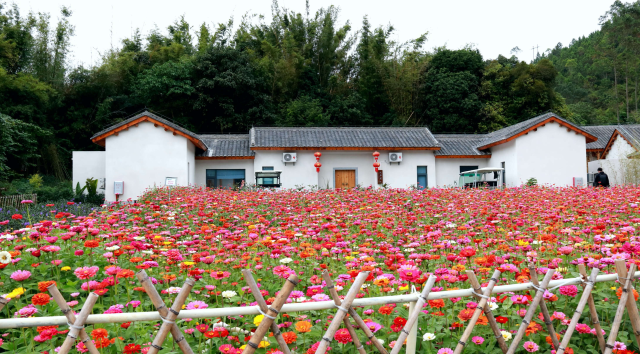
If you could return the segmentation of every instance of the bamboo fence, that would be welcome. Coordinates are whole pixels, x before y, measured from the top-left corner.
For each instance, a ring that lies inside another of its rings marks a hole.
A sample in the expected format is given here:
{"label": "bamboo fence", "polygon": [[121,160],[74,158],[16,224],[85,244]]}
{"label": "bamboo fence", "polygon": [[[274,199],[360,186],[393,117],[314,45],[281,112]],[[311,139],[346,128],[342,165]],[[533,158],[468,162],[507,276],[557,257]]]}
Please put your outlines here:
{"label": "bamboo fence", "polygon": [[[388,354],[353,308],[398,303],[410,303],[409,319],[392,354],[399,352],[406,337],[406,354],[415,354],[417,335],[417,318],[425,302],[430,300],[472,296],[479,300],[474,316],[475,320],[483,311],[496,334],[497,344],[503,352],[513,353],[520,344],[526,328],[541,305],[544,292],[565,285],[582,285],[584,289],[568,330],[560,345],[554,344],[560,354],[564,352],[584,308],[588,303],[594,325],[600,327],[591,292],[595,283],[621,281],[623,292],[607,342],[601,341],[601,352],[611,354],[621,321],[626,311],[636,336],[640,339],[640,317],[633,296],[633,281],[640,276],[634,263],[628,273],[624,261],[620,260],[616,264],[617,274],[599,275],[595,268],[587,279],[585,266],[579,267],[580,277],[551,281],[555,270],[550,269],[539,284],[533,271],[531,282],[496,286],[500,272],[496,270],[486,288],[481,288],[473,272],[467,271],[472,288],[450,291],[430,292],[434,279],[430,278],[422,293],[359,299],[355,298],[368,274],[361,272],[342,301],[339,297],[327,272],[322,273],[334,301],[285,304],[285,300],[298,282],[295,274],[288,278],[275,300],[266,312],[260,307],[267,307],[252,277],[246,272],[245,276],[258,302],[257,306],[219,308],[179,311],[195,281],[188,279],[174,303],[171,309],[167,309],[143,270],[137,274],[157,310],[153,312],[142,312],[88,315],[98,296],[91,292],[77,317],[68,308],[64,299],[55,285],[47,288],[65,316],[0,319],[0,329],[62,325],[69,325],[70,332],[59,353],[65,354],[78,339],[85,343],[90,353],[95,353],[83,329],[85,325],[142,321],[164,321],[151,348],[157,350],[170,332],[177,343],[186,342],[174,321],[186,318],[219,318],[227,316],[253,315],[264,314],[264,318],[245,349],[246,354],[253,353],[270,329],[278,339],[280,333],[272,325],[275,318],[281,313],[312,311],[334,309],[338,310],[316,352],[322,354],[342,323],[349,330],[359,353],[363,354],[363,347],[350,320],[354,321],[381,354]],[[503,337],[498,335],[498,328],[489,305],[490,294],[524,291],[536,291],[518,332],[507,350]],[[456,353],[462,352],[475,324],[471,321],[456,349]],[[180,347],[182,353],[193,353],[187,344]],[[6,304],[5,299],[0,299],[0,311]],[[233,328],[235,332],[250,333],[240,328]]]}
{"label": "bamboo fence", "polygon": [[22,200],[31,200],[34,204],[37,203],[37,194],[18,194],[20,195],[0,196],[0,208],[5,208],[12,207],[20,209],[25,205],[21,204]]}

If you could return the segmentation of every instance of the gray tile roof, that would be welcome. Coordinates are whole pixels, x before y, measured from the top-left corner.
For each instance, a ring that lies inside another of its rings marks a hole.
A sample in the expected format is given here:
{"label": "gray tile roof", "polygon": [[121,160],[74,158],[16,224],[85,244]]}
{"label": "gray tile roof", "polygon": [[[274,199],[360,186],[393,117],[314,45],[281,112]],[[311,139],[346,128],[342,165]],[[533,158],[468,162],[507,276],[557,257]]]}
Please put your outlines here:
{"label": "gray tile roof", "polygon": [[249,134],[238,134],[230,135],[216,134],[214,135],[199,135],[199,138],[204,142],[207,147],[207,150],[197,156],[210,157],[242,157],[255,156],[254,152],[249,149]]}
{"label": "gray tile roof", "polygon": [[158,116],[150,112],[145,111],[118,123],[108,127],[97,133],[90,138],[93,139],[120,127],[136,120],[142,117],[147,116],[180,132],[195,139],[200,140],[197,134],[194,133],[172,122]]}
{"label": "gray tile roof", "polygon": [[628,125],[621,125],[617,126],[617,130],[637,149],[640,149],[640,124],[630,124]]}
{"label": "gray tile roof", "polygon": [[587,143],[587,149],[603,149],[606,147],[607,143],[611,137],[617,126],[618,125],[600,125],[598,126],[580,126],[581,129],[598,138],[596,142]]}
{"label": "gray tile roof", "polygon": [[302,127],[272,128],[256,127],[251,129],[250,134],[251,147],[275,148],[279,147],[288,148],[320,148],[343,147],[372,148],[439,148],[438,142],[427,128],[403,128],[387,127],[381,128],[343,127]]}
{"label": "gray tile roof", "polygon": [[486,155],[490,156],[490,152],[486,151],[481,151],[477,149],[480,143],[486,139],[486,134],[435,134],[434,136],[441,145],[441,150],[435,152],[436,155],[446,156],[457,155],[475,155],[479,156]]}
{"label": "gray tile roof", "polygon": [[487,134],[485,139],[479,144],[479,147],[488,145],[507,139],[527,130],[528,129],[552,117],[554,117],[561,121],[586,133],[589,134],[578,126],[566,120],[553,112],[549,112],[524,121],[504,128]]}

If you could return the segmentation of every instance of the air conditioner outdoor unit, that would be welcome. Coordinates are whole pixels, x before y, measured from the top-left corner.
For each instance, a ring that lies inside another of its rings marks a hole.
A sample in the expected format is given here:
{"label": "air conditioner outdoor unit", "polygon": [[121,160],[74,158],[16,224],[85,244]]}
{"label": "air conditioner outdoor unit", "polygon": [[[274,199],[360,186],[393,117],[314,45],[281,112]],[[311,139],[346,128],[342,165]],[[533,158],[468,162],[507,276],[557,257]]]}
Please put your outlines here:
{"label": "air conditioner outdoor unit", "polygon": [[402,153],[389,153],[389,162],[392,163],[398,163],[402,162]]}
{"label": "air conditioner outdoor unit", "polygon": [[295,153],[283,153],[282,160],[285,164],[288,163],[295,163],[297,160],[297,154]]}
{"label": "air conditioner outdoor unit", "polygon": [[588,179],[587,180],[589,185],[593,184],[595,177],[595,173],[588,173],[587,175]]}

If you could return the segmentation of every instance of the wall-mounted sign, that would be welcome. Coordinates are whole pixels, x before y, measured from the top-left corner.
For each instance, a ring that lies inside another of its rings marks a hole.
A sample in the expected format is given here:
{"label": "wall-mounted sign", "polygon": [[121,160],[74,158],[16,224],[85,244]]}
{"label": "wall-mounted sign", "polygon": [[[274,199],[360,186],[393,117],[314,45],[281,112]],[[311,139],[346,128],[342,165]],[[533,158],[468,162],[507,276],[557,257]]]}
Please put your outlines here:
{"label": "wall-mounted sign", "polygon": [[116,195],[120,195],[124,194],[124,182],[122,181],[115,181],[114,184],[114,194]]}
{"label": "wall-mounted sign", "polygon": [[384,183],[383,180],[383,170],[378,170],[377,175],[377,182],[378,184],[382,184]]}
{"label": "wall-mounted sign", "polygon": [[177,177],[166,177],[165,182],[165,186],[168,186],[173,187],[177,186]]}

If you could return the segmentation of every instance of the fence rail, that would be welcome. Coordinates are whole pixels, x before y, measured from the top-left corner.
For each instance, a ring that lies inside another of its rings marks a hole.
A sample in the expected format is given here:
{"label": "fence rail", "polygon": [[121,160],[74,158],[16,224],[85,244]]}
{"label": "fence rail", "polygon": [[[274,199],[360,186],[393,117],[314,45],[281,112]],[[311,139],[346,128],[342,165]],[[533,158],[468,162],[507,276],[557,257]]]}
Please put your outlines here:
{"label": "fence rail", "polygon": [[[214,308],[195,310],[181,310],[175,319],[197,318],[216,318],[228,316],[249,315],[257,315],[261,313],[258,306]],[[159,321],[163,319],[158,311],[151,312],[141,312],[110,314],[100,314],[90,315],[83,321],[85,325],[112,323],[122,323],[136,321]],[[15,318],[0,319],[0,329],[6,329],[45,326],[63,326],[68,324],[67,316],[51,316],[47,317]],[[412,311],[421,296],[420,293],[415,292],[411,294],[356,299],[352,302],[351,307],[375,306],[396,303],[409,303]],[[325,310],[337,310],[334,301],[324,301],[320,302],[300,303],[285,304],[277,313],[282,313]],[[479,296],[470,288],[457,290],[434,292],[430,292],[422,302],[427,300],[446,299],[460,297]],[[540,287],[536,287],[532,282],[495,286],[491,290],[491,294],[532,290],[540,292]],[[598,275],[592,283],[611,282],[626,278],[628,285],[632,279],[640,278],[640,271],[633,273],[633,277],[627,277],[625,268],[625,275],[616,274]],[[580,277],[548,281],[548,285],[541,284],[543,290],[566,285],[576,285],[585,283],[585,278]],[[415,353],[416,334],[417,323],[415,323],[407,340],[407,349],[406,353],[411,354]],[[489,288],[484,288],[483,292],[488,296]],[[625,263],[621,263],[623,268]],[[632,322],[636,320],[634,316]]]}
{"label": "fence rail", "polygon": [[10,207],[21,208],[24,206],[21,203],[22,200],[30,200],[34,202],[32,203],[37,203],[37,194],[18,194],[20,195],[0,196],[0,208],[5,208]]}

